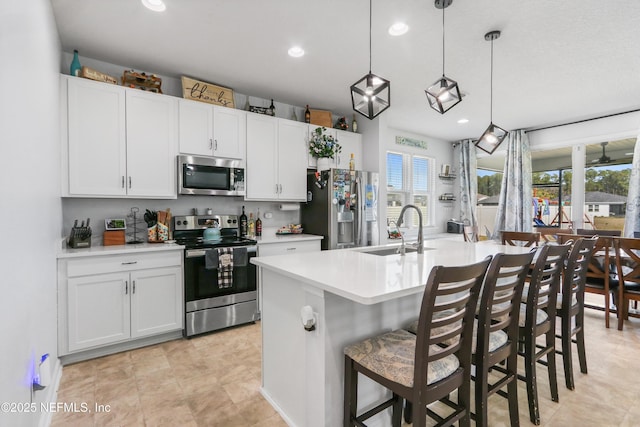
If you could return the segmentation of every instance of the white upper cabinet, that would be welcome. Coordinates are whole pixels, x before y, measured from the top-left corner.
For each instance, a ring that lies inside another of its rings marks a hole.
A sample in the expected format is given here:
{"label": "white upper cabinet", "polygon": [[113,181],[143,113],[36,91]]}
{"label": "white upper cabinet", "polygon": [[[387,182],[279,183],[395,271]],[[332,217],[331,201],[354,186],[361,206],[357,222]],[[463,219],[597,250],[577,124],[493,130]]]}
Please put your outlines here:
{"label": "white upper cabinet", "polygon": [[126,162],[125,89],[119,86],[96,83],[88,80],[76,78],[62,81],[66,84],[67,102],[67,122],[63,126],[63,130],[67,130],[68,142],[65,146],[68,157],[68,167],[63,170],[63,174],[68,172],[68,186],[63,187],[69,195],[106,196],[126,196]]}
{"label": "white upper cabinet", "polygon": [[239,159],[244,159],[244,150],[246,138],[246,113],[241,110],[216,106],[202,102],[179,99],[179,139],[180,153],[186,154],[212,156]]}
{"label": "white upper cabinet", "polygon": [[278,119],[278,171],[279,191],[278,198],[281,200],[289,200],[306,201],[306,171],[307,149],[306,138],[308,126],[303,123],[282,119]]}
{"label": "white upper cabinet", "polygon": [[126,99],[127,135],[127,195],[132,196],[165,198],[176,196],[176,178],[177,98],[139,91],[128,90]]}
{"label": "white upper cabinet", "polygon": [[272,117],[249,113],[247,118],[246,179],[246,194],[245,199],[278,199],[277,167],[278,157],[278,131],[277,120]]}
{"label": "white upper cabinet", "polygon": [[306,200],[307,134],[307,125],[303,123],[248,113],[247,118],[246,181],[246,200],[267,200],[300,201]]}
{"label": "white upper cabinet", "polygon": [[63,109],[63,195],[79,197],[127,197],[150,198],[176,198],[177,112],[177,98],[140,91],[74,77],[62,76],[62,85],[67,107]]}

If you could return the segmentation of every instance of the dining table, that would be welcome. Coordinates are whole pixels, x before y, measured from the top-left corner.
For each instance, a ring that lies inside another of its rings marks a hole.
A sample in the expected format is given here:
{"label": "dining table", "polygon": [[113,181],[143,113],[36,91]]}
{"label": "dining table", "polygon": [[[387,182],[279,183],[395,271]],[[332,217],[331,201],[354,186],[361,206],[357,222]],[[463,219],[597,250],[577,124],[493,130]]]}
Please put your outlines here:
{"label": "dining table", "polygon": [[[262,351],[262,376],[261,393],[290,426],[307,427],[342,426],[343,410],[344,348],[348,345],[374,335],[404,327],[419,316],[421,299],[428,276],[434,266],[462,266],[478,262],[497,253],[515,254],[526,253],[532,248],[502,245],[492,241],[470,242],[442,239],[425,241],[423,254],[409,249],[404,256],[396,252],[398,245],[355,248],[252,258],[251,262],[259,267],[259,297],[261,309]],[[386,395],[384,389],[371,381],[362,380],[360,384],[358,401],[360,408],[368,408]],[[390,425],[390,411],[386,410],[369,420],[369,427]]]}

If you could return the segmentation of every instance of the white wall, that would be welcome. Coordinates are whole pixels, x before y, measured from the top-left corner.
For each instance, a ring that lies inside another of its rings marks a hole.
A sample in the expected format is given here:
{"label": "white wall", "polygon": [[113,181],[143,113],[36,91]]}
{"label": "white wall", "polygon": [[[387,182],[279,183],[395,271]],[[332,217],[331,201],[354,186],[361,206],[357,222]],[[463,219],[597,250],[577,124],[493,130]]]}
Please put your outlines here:
{"label": "white wall", "polygon": [[[59,133],[58,118],[60,45],[49,0],[5,1],[0,3],[0,57],[4,59],[0,71],[0,144],[3,163],[0,169],[1,195],[0,219],[3,240],[0,259],[1,274],[0,323],[0,402],[24,403],[50,401],[53,397],[54,385],[31,396],[30,378],[33,365],[42,354],[49,353],[54,362],[52,372],[55,377],[58,373],[56,327],[56,261],[54,248],[61,234],[61,208],[59,185]],[[0,411],[0,426],[34,426],[45,422],[46,414],[39,411],[32,413],[8,414]]]}

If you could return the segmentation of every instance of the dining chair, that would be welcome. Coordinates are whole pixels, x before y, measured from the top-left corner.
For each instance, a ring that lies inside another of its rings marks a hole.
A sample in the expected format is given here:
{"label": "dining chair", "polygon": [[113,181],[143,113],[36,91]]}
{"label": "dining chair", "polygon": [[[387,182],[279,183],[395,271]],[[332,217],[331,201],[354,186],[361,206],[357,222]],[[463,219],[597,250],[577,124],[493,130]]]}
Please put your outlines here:
{"label": "dining chair", "polygon": [[[439,425],[451,425],[457,422],[462,426],[470,426],[470,380],[472,335],[475,311],[478,297],[491,257],[472,265],[448,267],[436,266],[431,271],[423,293],[416,336],[405,330],[397,330],[369,338],[345,347],[344,410],[344,427],[365,426],[363,421],[392,406],[392,427],[401,426],[403,399],[413,403],[414,413],[413,426],[425,427],[427,416],[437,421]],[[357,416],[358,374],[364,375],[392,391],[390,399]],[[443,401],[453,412],[442,416],[426,406],[435,401]],[[457,397],[455,402],[448,396],[457,390]]]}
{"label": "dining chair", "polygon": [[479,241],[479,236],[478,227],[476,226],[466,226],[466,224],[463,228],[463,233],[464,241],[467,242],[474,242],[474,243]]}
{"label": "dining chair", "polygon": [[527,232],[505,231],[501,231],[502,245],[521,246],[529,247],[532,246],[538,246],[540,239],[540,232]]}
{"label": "dining chair", "polygon": [[[618,281],[615,275],[615,266],[611,257],[613,250],[613,240],[616,237],[598,235],[589,263],[585,283],[585,292],[604,296],[604,307],[597,305],[584,303],[584,307],[604,311],[605,315],[605,327],[610,328],[610,315],[611,309],[612,293],[616,291],[618,286]],[[615,309],[616,313],[620,319],[619,309]],[[619,320],[618,324],[619,330],[621,327],[621,321]],[[618,303],[614,298],[614,303]]]}
{"label": "dining chair", "polygon": [[619,291],[618,312],[618,329],[622,331],[624,320],[628,319],[629,313],[629,300],[640,301],[640,239],[636,238],[614,238],[613,242],[615,250],[615,263],[620,287]]}
{"label": "dining chair", "polygon": [[555,351],[562,355],[566,387],[571,390],[575,389],[574,382],[572,356],[572,343],[576,343],[580,368],[581,373],[587,374],[587,367],[584,334],[584,289],[588,267],[592,252],[598,236],[594,238],[578,238],[573,244],[566,263],[562,277],[561,292],[557,295],[556,314],[560,321],[560,334],[555,336],[561,340],[561,351]]}
{"label": "dining chair", "polygon": [[[536,363],[546,357],[551,395],[553,401],[559,401],[558,393],[555,354],[555,326],[557,294],[559,290],[560,279],[571,244],[561,245],[544,245],[538,248],[534,267],[530,270],[529,284],[525,303],[521,304],[519,322],[519,353],[524,359],[525,375],[517,377],[526,382],[530,419],[536,425],[540,424],[536,367]],[[544,344],[537,344],[538,337],[544,337]]]}

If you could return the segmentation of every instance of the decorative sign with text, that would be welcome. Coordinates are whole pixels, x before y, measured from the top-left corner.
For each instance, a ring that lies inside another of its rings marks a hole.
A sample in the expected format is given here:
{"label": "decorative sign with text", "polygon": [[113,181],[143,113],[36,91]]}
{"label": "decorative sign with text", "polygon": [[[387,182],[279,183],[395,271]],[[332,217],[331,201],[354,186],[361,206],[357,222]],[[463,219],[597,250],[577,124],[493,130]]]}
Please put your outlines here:
{"label": "decorative sign with text", "polygon": [[214,104],[231,108],[235,108],[234,102],[233,91],[231,89],[204,82],[199,81],[183,76],[182,77],[183,98],[193,100]]}

